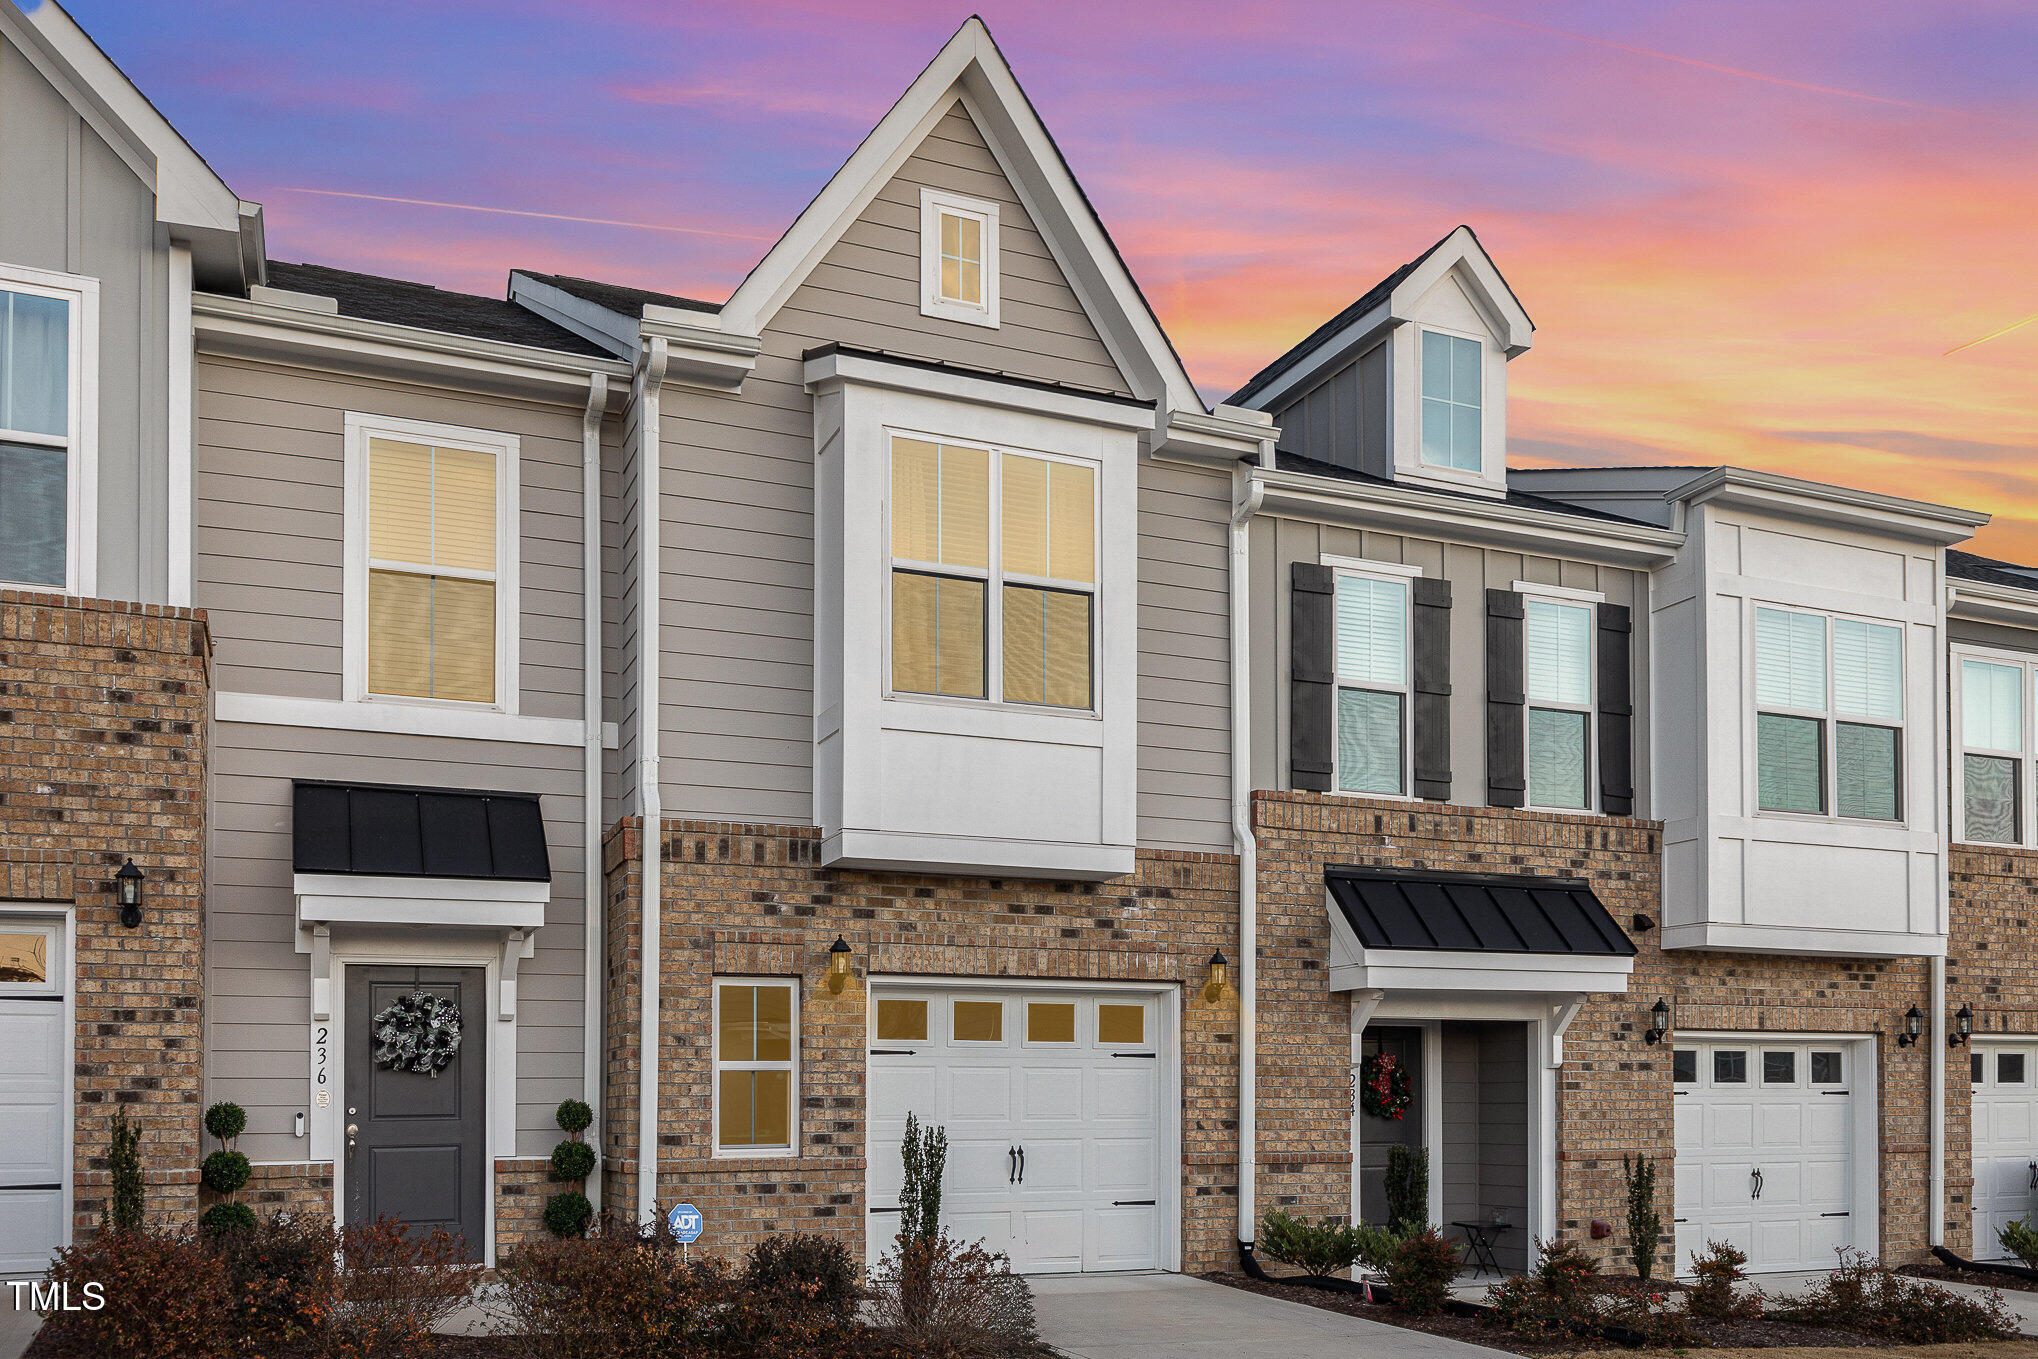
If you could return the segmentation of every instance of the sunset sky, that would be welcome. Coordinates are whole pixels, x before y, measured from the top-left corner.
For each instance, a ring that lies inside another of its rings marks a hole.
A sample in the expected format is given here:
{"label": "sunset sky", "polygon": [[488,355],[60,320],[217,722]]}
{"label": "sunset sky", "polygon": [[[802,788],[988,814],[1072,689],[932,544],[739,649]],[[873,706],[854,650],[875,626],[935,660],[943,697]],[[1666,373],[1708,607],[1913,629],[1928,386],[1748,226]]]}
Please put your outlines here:
{"label": "sunset sky", "polygon": [[[1518,465],[1624,462],[1739,463],[1991,511],[1975,550],[2038,564],[2038,7],[2029,0],[1552,0],[1024,4],[987,0],[981,11],[1204,390],[1214,400],[1458,221],[1473,224],[1539,326],[1534,349],[1511,366],[1510,457]],[[575,274],[722,299],[970,10],[965,5],[634,0],[311,4],[73,0],[71,11],[243,197],[265,204],[271,256],[350,267],[499,296],[511,266]]]}

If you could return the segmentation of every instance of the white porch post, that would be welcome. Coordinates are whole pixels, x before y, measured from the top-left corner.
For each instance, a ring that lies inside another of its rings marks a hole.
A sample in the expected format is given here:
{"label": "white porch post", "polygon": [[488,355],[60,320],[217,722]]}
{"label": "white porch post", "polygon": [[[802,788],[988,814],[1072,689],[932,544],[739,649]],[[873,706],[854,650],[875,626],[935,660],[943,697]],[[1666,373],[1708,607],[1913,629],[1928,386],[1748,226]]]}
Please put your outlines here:
{"label": "white porch post", "polygon": [[1584,1002],[1583,994],[1550,1000],[1532,1026],[1528,1078],[1536,1094],[1529,1152],[1535,1171],[1535,1188],[1526,1235],[1531,1252],[1535,1240],[1553,1238],[1557,1215],[1557,1078],[1563,1062],[1563,1036]]}

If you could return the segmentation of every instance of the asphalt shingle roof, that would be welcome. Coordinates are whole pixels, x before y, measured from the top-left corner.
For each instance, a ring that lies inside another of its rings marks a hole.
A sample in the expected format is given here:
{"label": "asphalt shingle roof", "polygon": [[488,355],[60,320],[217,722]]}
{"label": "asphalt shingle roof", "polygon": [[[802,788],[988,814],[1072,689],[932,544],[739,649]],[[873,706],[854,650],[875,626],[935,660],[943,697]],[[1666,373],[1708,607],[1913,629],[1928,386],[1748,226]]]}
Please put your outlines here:
{"label": "asphalt shingle roof", "polygon": [[569,276],[554,275],[518,268],[516,273],[622,314],[641,318],[647,305],[664,306],[718,313],[720,304],[667,293]]}
{"label": "asphalt shingle roof", "polygon": [[2038,591],[2038,568],[2028,567],[1950,548],[1946,552],[1946,571],[1951,577],[2001,585],[2015,588]]}
{"label": "asphalt shingle roof", "polygon": [[609,357],[608,351],[508,300],[443,290],[426,284],[316,265],[269,260],[267,267],[268,286],[336,299],[340,315],[450,334],[590,356]]}
{"label": "asphalt shingle roof", "polygon": [[[1656,528],[1661,526],[1623,516],[1510,488],[1505,494],[1504,503],[1522,508],[1610,522]],[[1324,477],[1379,486],[1392,486],[1401,484],[1390,479],[1299,455],[1276,451],[1276,470]],[[1493,498],[1440,487],[1425,486],[1418,488],[1428,493],[1463,499],[1490,502]]]}

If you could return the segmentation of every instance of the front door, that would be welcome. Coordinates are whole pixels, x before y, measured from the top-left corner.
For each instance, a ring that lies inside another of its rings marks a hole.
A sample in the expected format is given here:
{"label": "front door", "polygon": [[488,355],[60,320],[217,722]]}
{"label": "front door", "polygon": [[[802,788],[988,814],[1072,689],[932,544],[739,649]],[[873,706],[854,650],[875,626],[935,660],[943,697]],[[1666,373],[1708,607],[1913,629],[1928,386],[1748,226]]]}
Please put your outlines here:
{"label": "front door", "polygon": [[[424,1229],[441,1228],[463,1240],[467,1259],[482,1260],[485,1242],[486,1186],[485,1131],[487,1005],[483,968],[349,966],[346,985],[344,1168],[345,1222],[356,1225],[387,1216]],[[461,1042],[451,1059],[431,1075],[377,1062],[376,1022],[392,1005],[417,991],[444,998],[458,1006]]]}
{"label": "front door", "polygon": [[[1359,1153],[1360,1217],[1365,1222],[1386,1226],[1389,1218],[1385,1188],[1386,1166],[1391,1148],[1398,1145],[1416,1149],[1424,1147],[1425,1092],[1422,1087],[1422,1032],[1421,1028],[1368,1024],[1361,1037],[1362,1067],[1354,1076],[1355,1083],[1362,1080],[1374,1057],[1392,1058],[1409,1077],[1413,1098],[1399,1119],[1378,1117],[1361,1109]],[[1361,1092],[1354,1088],[1354,1098],[1360,1098]]]}

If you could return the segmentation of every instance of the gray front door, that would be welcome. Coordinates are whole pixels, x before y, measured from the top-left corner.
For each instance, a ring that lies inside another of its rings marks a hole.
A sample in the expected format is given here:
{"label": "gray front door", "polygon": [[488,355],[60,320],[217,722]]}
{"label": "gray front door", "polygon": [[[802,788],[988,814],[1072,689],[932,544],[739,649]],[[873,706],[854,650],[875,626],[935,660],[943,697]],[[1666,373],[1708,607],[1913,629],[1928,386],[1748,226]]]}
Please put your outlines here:
{"label": "gray front door", "polygon": [[[485,975],[481,968],[349,966],[346,985],[345,1221],[353,1225],[388,1216],[422,1228],[442,1228],[464,1240],[467,1258],[478,1261],[484,1256],[486,1199],[485,1125],[487,1017]],[[459,1008],[462,1024],[459,1051],[434,1075],[383,1067],[375,1061],[374,1019],[393,1003],[418,990],[452,1000]]]}
{"label": "gray front door", "polygon": [[1374,1024],[1367,1027],[1362,1036],[1362,1058],[1382,1054],[1394,1056],[1411,1077],[1413,1100],[1399,1120],[1376,1117],[1362,1110],[1360,1137],[1360,1208],[1362,1221],[1386,1226],[1388,1217],[1385,1189],[1385,1172],[1389,1150],[1394,1145],[1422,1147],[1425,1092],[1422,1080],[1422,1029]]}

